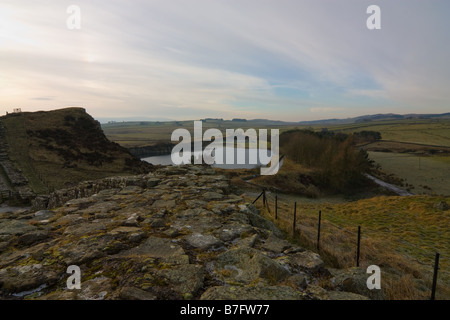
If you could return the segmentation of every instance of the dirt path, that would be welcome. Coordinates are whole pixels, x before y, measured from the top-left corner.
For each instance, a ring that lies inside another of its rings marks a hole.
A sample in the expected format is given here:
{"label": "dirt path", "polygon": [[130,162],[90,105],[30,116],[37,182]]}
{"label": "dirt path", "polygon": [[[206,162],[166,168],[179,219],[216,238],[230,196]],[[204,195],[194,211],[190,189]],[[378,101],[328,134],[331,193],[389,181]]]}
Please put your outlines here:
{"label": "dirt path", "polygon": [[368,174],[365,176],[372,180],[379,185],[387,189],[396,193],[401,196],[409,196],[414,195],[414,194],[407,191],[396,186],[383,181],[372,176]]}

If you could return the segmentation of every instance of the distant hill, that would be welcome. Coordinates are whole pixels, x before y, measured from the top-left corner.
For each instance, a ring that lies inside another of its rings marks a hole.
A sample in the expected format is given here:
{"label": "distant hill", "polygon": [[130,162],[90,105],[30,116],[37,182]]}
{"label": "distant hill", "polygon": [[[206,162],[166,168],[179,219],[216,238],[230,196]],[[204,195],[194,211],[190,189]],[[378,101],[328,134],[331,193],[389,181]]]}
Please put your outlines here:
{"label": "distant hill", "polygon": [[[136,158],[130,154],[128,150],[115,143],[108,140],[101,129],[100,123],[95,120],[81,108],[67,108],[46,112],[28,112],[12,114],[0,117],[0,123],[3,128],[0,139],[5,141],[4,147],[7,151],[8,158],[15,168],[24,176],[30,187],[35,193],[46,193],[54,189],[69,186],[85,180],[98,179],[114,175],[136,174],[146,172],[151,169],[151,165]],[[3,170],[0,174],[8,183],[10,179]],[[10,188],[15,188],[14,183],[9,183]],[[8,159],[3,159],[6,164]]]}
{"label": "distant hill", "polygon": [[[344,118],[335,118],[318,120],[300,121],[287,121],[264,119],[241,119],[237,118],[232,120],[228,120],[212,118],[201,119],[209,122],[245,122],[248,124],[252,123],[272,125],[318,125],[349,124],[362,122],[409,119],[450,119],[450,113],[436,114],[406,114],[402,115],[398,114],[389,113],[385,114],[364,115],[356,117]],[[175,120],[160,118],[162,119],[157,119],[143,118],[137,119],[133,117],[118,119],[114,121],[107,121],[101,117],[99,120],[102,124],[102,126],[123,126],[129,124],[149,124],[157,122],[168,123],[166,122],[181,123],[188,123],[194,120]]]}
{"label": "distant hill", "polygon": [[390,114],[383,114],[367,115],[350,118],[342,119],[328,119],[324,120],[306,121],[298,122],[295,124],[302,125],[307,125],[330,124],[349,124],[363,122],[379,121],[392,120],[417,119],[450,119],[450,113],[436,114],[407,114],[403,115],[388,113]]}
{"label": "distant hill", "polygon": [[318,125],[322,124],[327,125],[349,124],[363,122],[378,121],[393,120],[416,119],[450,119],[450,113],[436,114],[406,114],[402,115],[398,114],[389,113],[387,114],[382,114],[366,115],[355,117],[339,119],[337,118],[318,120],[303,121],[295,122],[274,120],[264,119],[255,119],[247,120],[247,122],[260,124],[265,122],[269,125]]}

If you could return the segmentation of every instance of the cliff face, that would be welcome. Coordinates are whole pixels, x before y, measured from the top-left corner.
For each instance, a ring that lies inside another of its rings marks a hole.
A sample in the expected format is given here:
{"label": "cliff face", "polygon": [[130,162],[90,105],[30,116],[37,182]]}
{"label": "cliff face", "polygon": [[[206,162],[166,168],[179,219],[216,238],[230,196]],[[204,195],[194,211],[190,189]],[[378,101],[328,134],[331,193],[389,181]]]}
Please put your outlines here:
{"label": "cliff face", "polygon": [[[359,294],[339,291],[339,283],[348,282],[345,273],[335,277],[325,267],[319,255],[288,242],[274,224],[260,216],[258,210],[237,194],[224,176],[217,175],[213,169],[202,166],[164,167],[146,175],[110,178],[83,183],[76,187],[58,191],[34,204],[48,209],[27,211],[21,210],[11,213],[0,213],[0,298],[9,299],[151,299],[367,299]],[[69,265],[79,266],[81,271],[81,290],[66,289],[68,276],[66,272]],[[335,279],[326,290],[317,285],[330,278]]]}
{"label": "cliff face", "polygon": [[108,140],[101,129],[100,124],[96,121],[81,108],[68,108],[47,112],[39,112],[12,114],[0,118],[2,124],[4,140],[7,144],[7,152],[9,159],[27,180],[30,188],[36,193],[43,193],[82,181],[90,179],[97,179],[114,175],[143,173],[151,170],[151,165],[140,160],[131,155],[128,150]]}

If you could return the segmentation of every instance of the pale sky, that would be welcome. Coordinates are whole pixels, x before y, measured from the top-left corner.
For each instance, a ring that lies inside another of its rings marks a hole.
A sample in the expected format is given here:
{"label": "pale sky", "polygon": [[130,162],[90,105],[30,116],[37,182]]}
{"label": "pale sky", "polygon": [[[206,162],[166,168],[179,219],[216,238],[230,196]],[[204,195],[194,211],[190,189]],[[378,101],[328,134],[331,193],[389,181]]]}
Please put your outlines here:
{"label": "pale sky", "polygon": [[[334,118],[343,118],[375,113],[450,113],[450,0],[370,0],[152,0],[148,1],[36,0],[0,0],[0,115],[19,107],[24,111],[51,110],[69,106],[82,106],[96,118],[141,118],[189,120],[207,117],[234,118],[264,118],[276,120],[299,121]],[[373,3],[381,7],[381,30],[368,30],[366,8]],[[81,30],[69,30],[65,24],[70,15],[66,11],[71,4],[81,8]]]}

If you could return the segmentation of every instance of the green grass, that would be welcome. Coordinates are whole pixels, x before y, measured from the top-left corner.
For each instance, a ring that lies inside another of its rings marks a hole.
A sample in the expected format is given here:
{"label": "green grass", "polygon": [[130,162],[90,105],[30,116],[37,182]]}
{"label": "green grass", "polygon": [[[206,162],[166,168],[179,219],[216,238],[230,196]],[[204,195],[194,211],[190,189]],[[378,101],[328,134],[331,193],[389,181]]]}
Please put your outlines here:
{"label": "green grass", "polygon": [[[106,135],[110,140],[118,143],[125,147],[146,146],[154,145],[160,142],[170,142],[172,133],[176,129],[187,129],[191,134],[192,139],[194,139],[193,131],[194,127],[193,121],[184,121],[172,122],[130,122],[106,124],[102,124],[102,128]],[[274,129],[279,127],[273,124],[268,125],[264,122],[244,122],[222,121],[209,121],[201,124],[203,132],[211,128],[216,128],[222,131],[224,138],[226,129],[236,129],[241,128],[246,131],[248,128],[261,129]],[[283,127],[279,129],[287,130],[288,127]]]}
{"label": "green grass", "polygon": [[7,141],[9,149],[9,156],[13,163],[16,163],[16,166],[21,169],[23,173],[27,178],[29,182],[29,185],[33,191],[39,194],[47,193],[49,190],[39,177],[39,174],[36,170],[32,160],[30,157],[28,147],[28,139],[25,130],[24,117],[18,116],[13,117],[8,117],[7,119],[3,119],[3,124],[8,132],[7,137]]}
{"label": "green grass", "polygon": [[[320,253],[327,263],[334,267],[351,267],[355,265],[355,252],[358,226],[362,226],[361,250],[361,267],[373,264],[379,265],[384,273],[388,274],[382,285],[388,292],[389,299],[429,299],[435,254],[437,251],[441,255],[439,267],[437,299],[450,299],[450,218],[449,211],[444,211],[434,208],[434,204],[440,201],[445,201],[450,204],[450,197],[422,196],[401,197],[397,196],[385,196],[345,203],[314,201],[303,201],[302,198],[295,199],[290,196],[278,195],[278,219],[274,220],[274,195],[268,195],[271,213],[264,209],[263,214],[292,236],[293,201],[297,201],[297,226],[298,234],[294,237],[302,245],[314,250],[316,246],[318,211],[322,210],[321,239],[321,249]],[[410,290],[398,288],[406,283]],[[262,210],[262,200],[255,204]]]}
{"label": "green grass", "polygon": [[427,119],[419,120],[408,119],[404,120],[391,120],[344,125],[332,126],[329,127],[330,130],[340,130],[346,133],[364,131],[377,131],[381,133],[383,140],[389,140],[401,142],[407,142],[424,144],[428,145],[443,146],[450,147],[450,120],[446,119],[434,120]]}
{"label": "green grass", "polygon": [[380,164],[383,171],[393,174],[404,179],[406,183],[413,186],[411,192],[418,194],[425,194],[450,195],[450,156],[423,156],[399,153],[368,152],[370,158]]}
{"label": "green grass", "polygon": [[[325,127],[331,130],[349,133],[363,131],[380,131],[383,140],[389,140],[401,142],[407,142],[450,147],[450,119],[406,119],[404,120],[394,120],[374,121],[341,125],[330,125],[318,124],[311,126],[295,126],[288,124],[282,124],[275,122],[258,121],[254,122],[210,121],[203,123],[203,130],[210,128],[217,128],[221,130],[241,128],[270,129],[278,128],[281,132],[293,129],[306,129],[321,130]],[[103,124],[102,127],[108,138],[121,144],[127,147],[135,146],[152,145],[158,142],[169,142],[173,131],[178,128],[185,128],[192,132],[193,125],[193,121],[169,121],[167,122],[130,122]]]}

